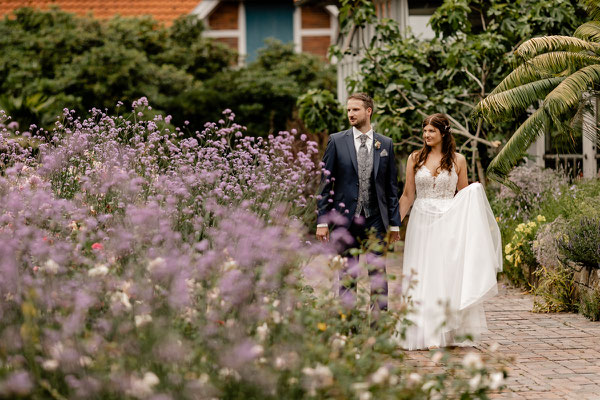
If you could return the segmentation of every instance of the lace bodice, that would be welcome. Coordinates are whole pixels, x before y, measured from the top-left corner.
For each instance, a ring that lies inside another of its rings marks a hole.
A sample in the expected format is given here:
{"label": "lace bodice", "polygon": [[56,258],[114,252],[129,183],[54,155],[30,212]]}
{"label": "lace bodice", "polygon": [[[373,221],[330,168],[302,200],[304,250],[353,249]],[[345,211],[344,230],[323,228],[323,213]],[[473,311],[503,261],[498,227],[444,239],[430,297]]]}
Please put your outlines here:
{"label": "lace bodice", "polygon": [[415,175],[416,195],[416,199],[452,199],[455,194],[458,180],[458,176],[453,165],[450,173],[443,169],[437,176],[433,176],[430,170],[424,165],[417,170]]}

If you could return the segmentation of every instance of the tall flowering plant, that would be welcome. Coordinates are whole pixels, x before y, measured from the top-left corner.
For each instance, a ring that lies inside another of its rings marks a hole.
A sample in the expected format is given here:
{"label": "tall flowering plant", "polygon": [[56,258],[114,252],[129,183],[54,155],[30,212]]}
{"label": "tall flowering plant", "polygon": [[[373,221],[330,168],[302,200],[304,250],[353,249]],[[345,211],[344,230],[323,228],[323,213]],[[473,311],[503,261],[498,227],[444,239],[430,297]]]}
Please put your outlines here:
{"label": "tall flowering plant", "polygon": [[321,172],[314,161],[317,145],[286,131],[262,140],[246,137],[229,109],[217,124],[209,123],[192,138],[184,138],[180,129],[169,129],[169,118],[143,116],[150,107],[145,98],[135,102],[132,117],[110,116],[96,109],[83,121],[67,109],[53,131],[37,131],[40,144],[35,155],[2,132],[0,144],[4,154],[0,184],[0,397],[204,399],[241,397],[258,398],[362,398],[411,393],[418,397],[457,392],[474,399],[501,385],[503,373],[488,371],[485,367],[465,369],[465,376],[454,381],[418,374],[396,363],[403,357],[391,337],[401,316],[392,314],[381,320],[381,331],[352,329],[364,315],[358,309],[347,310],[333,298],[314,296],[303,284],[301,267],[316,254],[333,254],[326,246],[306,244],[304,223],[314,217],[310,193]]}
{"label": "tall flowering plant", "polygon": [[[516,227],[511,239],[505,246],[505,260],[509,263],[506,272],[511,280],[524,284],[528,282],[532,282],[532,275],[539,266],[532,246],[539,228],[546,220],[543,215],[538,215],[535,219],[521,223]],[[527,278],[524,274],[527,273]]]}

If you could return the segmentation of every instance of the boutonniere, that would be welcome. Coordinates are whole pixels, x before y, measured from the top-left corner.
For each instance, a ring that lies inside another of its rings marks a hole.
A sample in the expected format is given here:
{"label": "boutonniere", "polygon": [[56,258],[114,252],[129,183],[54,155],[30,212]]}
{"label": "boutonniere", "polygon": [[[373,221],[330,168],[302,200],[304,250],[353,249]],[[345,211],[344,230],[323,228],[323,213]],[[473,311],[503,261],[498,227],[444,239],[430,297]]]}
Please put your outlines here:
{"label": "boutonniere", "polygon": [[381,147],[381,142],[377,140],[374,145],[375,145],[375,148],[379,150]]}

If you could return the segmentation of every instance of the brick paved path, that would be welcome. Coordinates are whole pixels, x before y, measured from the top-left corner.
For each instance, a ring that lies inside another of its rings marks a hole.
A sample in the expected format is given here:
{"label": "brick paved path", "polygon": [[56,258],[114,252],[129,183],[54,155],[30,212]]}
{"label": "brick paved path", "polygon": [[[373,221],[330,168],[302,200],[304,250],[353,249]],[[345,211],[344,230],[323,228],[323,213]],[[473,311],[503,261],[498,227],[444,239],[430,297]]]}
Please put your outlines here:
{"label": "brick paved path", "polygon": [[480,347],[484,352],[493,341],[499,343],[499,352],[515,358],[509,365],[509,377],[507,390],[493,398],[556,399],[600,399],[600,323],[590,321],[581,315],[568,313],[550,314],[531,313],[533,297],[500,284],[498,296],[485,304],[490,332],[484,337]]}
{"label": "brick paved path", "polygon": [[[511,359],[505,363],[508,370],[507,388],[500,393],[492,394],[491,399],[572,399],[576,400],[593,399],[600,399],[600,323],[590,321],[580,315],[567,313],[553,314],[531,313],[533,297],[499,283],[499,295],[485,304],[489,333],[484,336],[475,349],[483,353],[489,352],[489,347],[494,343],[499,344],[498,352]],[[412,365],[430,367],[429,351],[406,352]],[[463,355],[468,349],[456,349],[450,351],[458,357]]]}
{"label": "brick paved path", "polygon": [[[501,392],[492,395],[492,399],[547,399],[600,400],[600,322],[591,322],[581,315],[568,313],[544,314],[531,312],[534,297],[499,282],[499,294],[485,303],[485,308],[489,331],[476,346],[475,350],[485,354],[493,343],[499,344],[498,351],[509,359],[504,363],[508,371],[507,388]],[[430,351],[412,351],[406,353],[408,363],[421,368],[434,369],[437,367],[430,360]],[[387,266],[388,274],[397,274],[401,273],[402,255],[401,250],[388,258]],[[474,348],[455,348],[450,352],[457,357],[461,357]],[[325,293],[331,289],[331,282],[322,281],[314,282],[314,286],[321,286]],[[393,293],[395,282],[391,281],[389,293]],[[391,298],[390,306],[394,308],[394,302]],[[321,260],[315,264],[327,264]],[[367,282],[359,282],[359,288]],[[326,275],[331,273],[324,269]]]}

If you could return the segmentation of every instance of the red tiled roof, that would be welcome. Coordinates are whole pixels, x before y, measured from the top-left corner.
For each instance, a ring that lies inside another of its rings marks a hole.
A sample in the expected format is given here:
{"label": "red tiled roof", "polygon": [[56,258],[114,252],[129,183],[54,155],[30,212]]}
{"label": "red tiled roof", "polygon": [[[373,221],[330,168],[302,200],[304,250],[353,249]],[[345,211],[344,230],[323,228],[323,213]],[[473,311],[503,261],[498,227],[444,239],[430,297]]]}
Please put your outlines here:
{"label": "red tiled roof", "polygon": [[191,13],[202,0],[0,0],[0,16],[11,14],[13,10],[22,7],[29,7],[41,9],[47,9],[51,6],[58,6],[60,9],[80,15],[86,15],[90,13],[95,17],[100,18],[109,18],[116,15],[127,16],[132,16],[151,15],[157,20],[164,23],[169,24],[175,19],[182,15]]}

